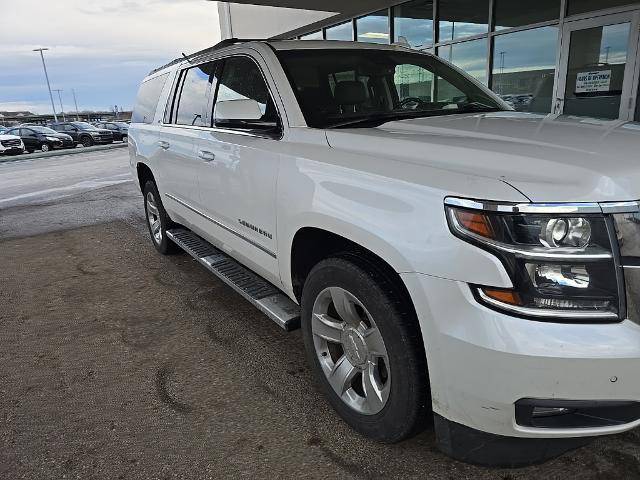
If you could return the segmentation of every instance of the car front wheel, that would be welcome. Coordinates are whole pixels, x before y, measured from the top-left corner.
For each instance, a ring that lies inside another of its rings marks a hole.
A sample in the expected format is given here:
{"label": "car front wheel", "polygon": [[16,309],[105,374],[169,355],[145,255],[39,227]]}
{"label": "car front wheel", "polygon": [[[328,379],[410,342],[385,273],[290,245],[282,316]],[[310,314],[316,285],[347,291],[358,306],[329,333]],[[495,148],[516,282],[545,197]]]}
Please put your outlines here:
{"label": "car front wheel", "polygon": [[322,390],[340,416],[357,431],[372,439],[392,443],[408,438],[421,430],[426,425],[430,410],[430,400],[426,363],[422,338],[415,315],[392,283],[374,263],[350,256],[343,258],[332,258],[322,261],[313,268],[306,280],[302,297],[302,329],[308,360]]}
{"label": "car front wheel", "polygon": [[43,152],[47,152],[51,150],[51,148],[49,144],[45,143],[44,142],[41,146],[41,151]]}
{"label": "car front wheel", "polygon": [[84,147],[88,147],[93,146],[95,142],[94,142],[92,138],[88,136],[86,136],[81,139],[81,143]]}

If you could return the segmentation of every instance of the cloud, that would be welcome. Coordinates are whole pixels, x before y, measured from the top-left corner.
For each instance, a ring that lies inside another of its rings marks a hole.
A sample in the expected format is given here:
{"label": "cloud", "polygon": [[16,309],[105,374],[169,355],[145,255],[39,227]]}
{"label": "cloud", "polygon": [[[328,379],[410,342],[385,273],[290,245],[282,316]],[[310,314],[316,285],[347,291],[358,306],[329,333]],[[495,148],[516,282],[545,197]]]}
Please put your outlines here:
{"label": "cloud", "polygon": [[179,56],[183,52],[193,52],[216,43],[220,37],[216,2],[204,0],[57,0],[51,3],[38,0],[20,0],[3,5],[0,17],[0,57],[2,61],[0,72],[0,104],[19,102],[34,106],[38,112],[49,112],[48,94],[39,55],[31,50],[42,46],[51,48],[45,54],[52,87],[64,89],[63,101],[72,102],[70,93],[72,88],[76,89],[81,109],[90,105],[106,109],[115,104],[131,108],[140,81],[151,69]]}

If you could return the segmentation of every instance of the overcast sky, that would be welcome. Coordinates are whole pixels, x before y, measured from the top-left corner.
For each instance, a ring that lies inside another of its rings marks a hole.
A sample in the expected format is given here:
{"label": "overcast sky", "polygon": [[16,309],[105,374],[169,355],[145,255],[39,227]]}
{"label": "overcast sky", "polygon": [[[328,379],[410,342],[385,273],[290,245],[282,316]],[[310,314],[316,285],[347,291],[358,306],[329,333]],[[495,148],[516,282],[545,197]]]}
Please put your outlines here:
{"label": "overcast sky", "polygon": [[[0,0],[0,110],[28,110],[38,113],[50,113],[51,108],[40,56],[33,48],[50,47],[45,56],[52,89],[61,88],[65,110],[74,110],[71,89],[75,89],[80,110],[109,110],[114,104],[130,109],[133,105],[139,82],[153,68],[180,56],[181,52],[189,53],[213,45],[220,37],[216,2],[200,0]],[[55,91],[56,111],[59,107]]]}

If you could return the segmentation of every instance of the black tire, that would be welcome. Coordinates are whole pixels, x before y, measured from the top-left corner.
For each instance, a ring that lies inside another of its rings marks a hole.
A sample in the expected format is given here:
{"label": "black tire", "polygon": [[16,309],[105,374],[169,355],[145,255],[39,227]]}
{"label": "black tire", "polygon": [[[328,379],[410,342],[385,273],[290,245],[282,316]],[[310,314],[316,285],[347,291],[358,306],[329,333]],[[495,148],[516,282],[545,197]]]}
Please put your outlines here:
{"label": "black tire", "polygon": [[40,147],[40,150],[43,152],[48,152],[53,150],[53,146],[47,143],[42,143]]}
{"label": "black tire", "polygon": [[[426,361],[421,333],[413,308],[404,301],[393,280],[389,279],[377,265],[354,255],[325,259],[312,269],[304,285],[302,299],[302,332],[308,361],[313,371],[320,388],[336,411],[353,428],[368,438],[387,443],[393,443],[409,438],[424,429],[431,419],[431,403]],[[320,363],[315,349],[311,324],[311,317],[316,298],[328,287],[339,287],[348,291],[358,299],[374,319],[384,341],[388,356],[391,383],[389,397],[381,411],[371,415],[362,414],[343,402],[330,385]]]}
{"label": "black tire", "polygon": [[[153,244],[157,251],[164,255],[169,255],[178,253],[182,250],[166,236],[166,232],[177,225],[170,219],[163,206],[156,184],[153,180],[148,180],[145,184],[143,190],[145,214],[145,218],[150,236]],[[154,235],[151,224],[149,220],[148,199],[148,195],[152,195],[158,211],[157,217],[160,222],[161,238],[159,242]]]}
{"label": "black tire", "polygon": [[83,136],[81,139],[81,144],[85,147],[89,147],[94,145],[96,143],[95,142],[92,137],[88,136]]}

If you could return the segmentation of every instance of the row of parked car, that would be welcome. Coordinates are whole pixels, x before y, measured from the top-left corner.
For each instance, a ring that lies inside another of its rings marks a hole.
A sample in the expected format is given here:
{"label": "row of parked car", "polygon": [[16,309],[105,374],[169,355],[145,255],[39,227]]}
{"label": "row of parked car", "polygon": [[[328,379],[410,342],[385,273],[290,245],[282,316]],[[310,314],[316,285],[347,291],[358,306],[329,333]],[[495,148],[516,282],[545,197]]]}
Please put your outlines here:
{"label": "row of parked car", "polygon": [[109,144],[115,141],[126,141],[128,137],[128,124],[124,122],[101,122],[91,123],[76,121],[78,122],[64,122],[54,123],[47,126],[26,124],[10,128],[0,127],[0,154],[12,154],[31,153],[35,151],[45,152],[56,149],[69,148],[75,148],[79,145],[87,147],[99,144]]}

